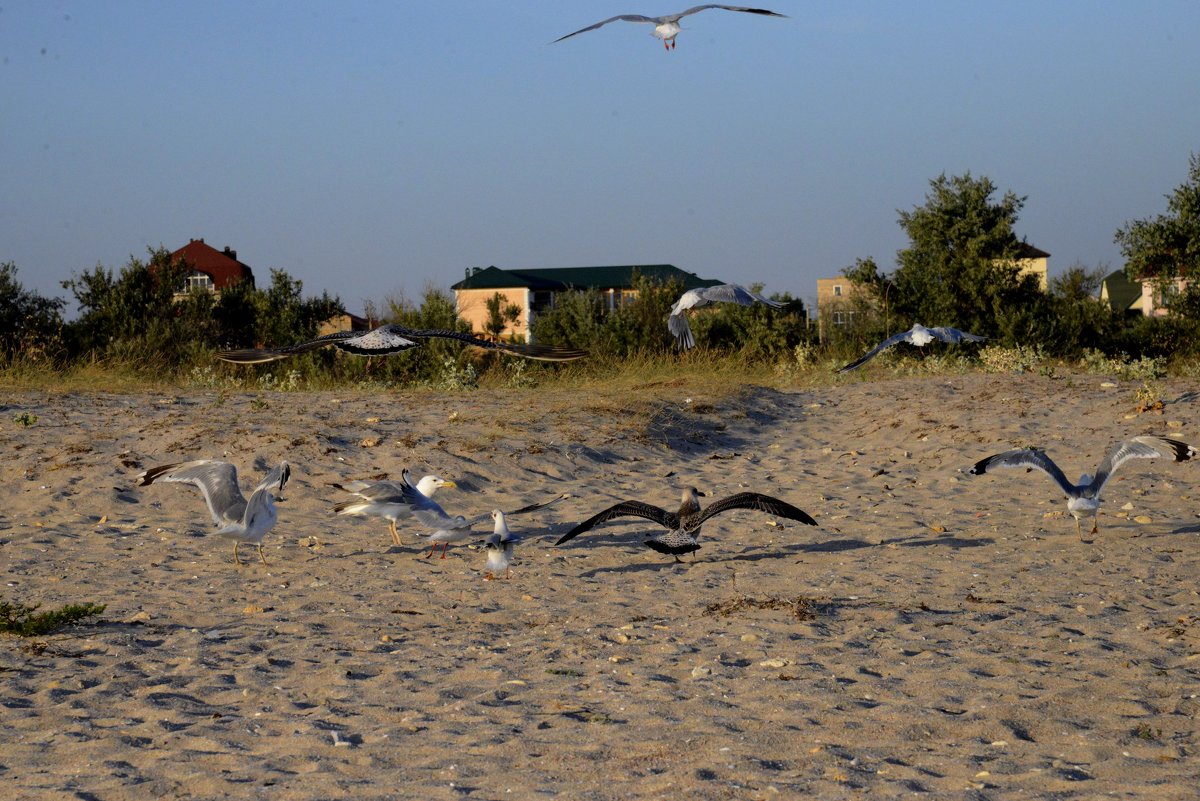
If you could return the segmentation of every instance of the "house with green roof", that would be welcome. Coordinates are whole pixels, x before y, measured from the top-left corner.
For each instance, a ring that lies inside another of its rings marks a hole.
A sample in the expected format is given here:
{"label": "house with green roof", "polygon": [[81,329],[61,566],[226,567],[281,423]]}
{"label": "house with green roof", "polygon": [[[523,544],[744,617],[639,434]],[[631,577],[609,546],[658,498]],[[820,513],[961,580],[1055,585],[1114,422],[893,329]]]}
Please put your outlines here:
{"label": "house with green roof", "polygon": [[605,298],[608,311],[613,311],[635,300],[634,277],[639,276],[663,283],[678,282],[684,290],[719,285],[722,281],[702,278],[667,264],[527,269],[469,268],[464,279],[452,285],[455,295],[458,315],[476,331],[484,331],[488,315],[486,303],[497,294],[501,295],[504,305],[513,304],[521,310],[517,319],[503,333],[528,342],[532,323],[538,313],[554,306],[556,296],[564,292],[592,290],[600,292]]}
{"label": "house with green roof", "polygon": [[1102,279],[1100,291],[1100,298],[1103,302],[1108,303],[1113,313],[1126,313],[1143,314],[1143,285],[1129,280],[1124,270],[1115,270]]}

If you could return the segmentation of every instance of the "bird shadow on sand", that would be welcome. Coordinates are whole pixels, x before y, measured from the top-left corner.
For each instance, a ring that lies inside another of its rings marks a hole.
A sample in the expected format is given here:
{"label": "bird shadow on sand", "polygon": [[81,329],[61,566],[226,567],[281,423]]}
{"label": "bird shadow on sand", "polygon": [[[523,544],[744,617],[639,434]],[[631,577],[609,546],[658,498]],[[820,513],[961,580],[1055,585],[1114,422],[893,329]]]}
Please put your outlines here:
{"label": "bird shadow on sand", "polygon": [[1192,525],[1182,526],[1169,532],[1171,535],[1188,534],[1200,534],[1200,524],[1194,524]]}
{"label": "bird shadow on sand", "polygon": [[[625,565],[600,567],[579,574],[581,578],[589,578],[608,573],[626,573],[662,570],[702,563],[712,564],[757,562],[762,560],[777,559],[808,553],[834,553],[882,547],[891,544],[906,547],[940,546],[958,549],[979,547],[994,544],[994,539],[988,538],[968,539],[950,536],[939,536],[926,538],[895,538],[878,543],[862,540],[844,538],[810,543],[797,543],[779,546],[751,546],[738,553],[726,553],[711,551],[705,555],[703,548],[693,555],[682,556],[680,562],[669,560],[630,563]],[[646,552],[640,549],[630,553],[632,559]]]}

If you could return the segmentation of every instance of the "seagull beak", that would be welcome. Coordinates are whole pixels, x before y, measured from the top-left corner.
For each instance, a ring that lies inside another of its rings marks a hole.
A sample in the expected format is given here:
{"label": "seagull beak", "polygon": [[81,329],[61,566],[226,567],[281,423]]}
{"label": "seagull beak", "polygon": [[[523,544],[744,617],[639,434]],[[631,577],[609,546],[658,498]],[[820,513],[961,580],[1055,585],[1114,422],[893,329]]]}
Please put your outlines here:
{"label": "seagull beak", "polygon": [[454,481],[444,480],[441,486],[444,487],[456,488],[457,484]]}

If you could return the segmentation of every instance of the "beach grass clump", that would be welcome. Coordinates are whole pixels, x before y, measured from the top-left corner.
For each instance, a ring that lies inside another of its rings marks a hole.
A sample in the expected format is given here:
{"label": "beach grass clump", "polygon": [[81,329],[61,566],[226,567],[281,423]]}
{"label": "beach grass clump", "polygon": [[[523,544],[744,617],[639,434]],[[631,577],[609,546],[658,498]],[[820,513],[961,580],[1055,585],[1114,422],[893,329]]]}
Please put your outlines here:
{"label": "beach grass clump", "polygon": [[0,600],[0,632],[12,634],[23,637],[36,637],[52,633],[86,618],[101,614],[107,607],[102,604],[69,604],[58,609],[44,612],[38,612],[40,605],[29,606]]}
{"label": "beach grass clump", "polygon": [[1090,373],[1113,376],[1124,380],[1147,381],[1164,377],[1167,373],[1167,361],[1165,357],[1142,356],[1134,360],[1123,354],[1109,356],[1096,349],[1086,350],[1078,363],[1081,368]]}
{"label": "beach grass clump", "polygon": [[990,345],[979,349],[979,360],[985,372],[994,373],[1017,373],[1034,372],[1046,358],[1041,346],[1018,345],[1014,347],[1005,347],[997,345]]}

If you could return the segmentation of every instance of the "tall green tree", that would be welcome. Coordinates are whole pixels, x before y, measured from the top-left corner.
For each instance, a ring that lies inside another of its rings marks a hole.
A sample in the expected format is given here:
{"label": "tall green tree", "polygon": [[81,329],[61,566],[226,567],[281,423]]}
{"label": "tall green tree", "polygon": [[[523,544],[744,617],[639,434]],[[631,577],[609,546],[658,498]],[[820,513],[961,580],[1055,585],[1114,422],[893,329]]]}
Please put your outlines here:
{"label": "tall green tree", "polygon": [[1200,274],[1200,154],[1192,154],[1189,159],[1188,179],[1167,196],[1167,212],[1148,219],[1134,220],[1116,232],[1115,239],[1126,259],[1126,273],[1130,279],[1136,281],[1146,278],[1157,279],[1165,284],[1178,277],[1193,277]]}
{"label": "tall green tree", "polygon": [[910,239],[910,246],[897,253],[898,266],[890,281],[889,302],[897,317],[897,329],[918,322],[928,325],[948,325],[983,334],[1007,336],[1015,334],[1023,308],[1036,301],[1040,289],[1034,276],[1022,276],[1016,261],[1020,244],[1013,229],[1026,199],[1008,191],[998,200],[993,199],[997,186],[987,177],[973,178],[969,173],[948,178],[944,173],[932,181],[924,205],[900,212],[899,223]]}
{"label": "tall green tree", "polygon": [[0,263],[0,359],[9,360],[21,355],[31,356],[57,349],[63,326],[61,314],[65,301],[60,298],[47,298],[32,290],[26,290],[17,279],[17,266],[12,262]]}

